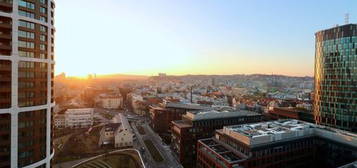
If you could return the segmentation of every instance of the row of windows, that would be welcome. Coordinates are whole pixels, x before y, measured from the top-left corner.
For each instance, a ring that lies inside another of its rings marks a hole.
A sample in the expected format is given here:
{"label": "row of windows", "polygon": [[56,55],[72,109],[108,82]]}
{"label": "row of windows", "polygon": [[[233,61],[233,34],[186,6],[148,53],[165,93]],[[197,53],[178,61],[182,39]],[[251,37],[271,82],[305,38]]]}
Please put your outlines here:
{"label": "row of windows", "polygon": [[23,31],[19,30],[18,32],[18,36],[21,37],[25,38],[34,39],[35,37],[35,33],[31,32]]}
{"label": "row of windows", "polygon": [[[19,42],[19,47],[26,48],[34,49],[35,48],[35,44],[34,42],[20,41]],[[46,45],[44,44],[40,44],[40,50],[46,50]],[[24,54],[26,53],[21,53]]]}
{"label": "row of windows", "polygon": [[22,16],[32,18],[34,19],[35,17],[34,13],[21,10],[19,10],[19,15]]}
{"label": "row of windows", "polygon": [[[18,36],[21,37],[25,38],[34,39],[35,37],[35,33],[31,32],[23,31],[19,30],[19,32]],[[44,35],[40,35],[40,41],[45,42],[46,40],[46,36]]]}
{"label": "row of windows", "polygon": [[[35,23],[30,22],[21,20],[19,22],[19,26],[34,30],[35,28]],[[43,32],[47,32],[47,27],[42,25],[40,25],[40,31]]]}
{"label": "row of windows", "polygon": [[34,42],[19,41],[19,47],[25,48],[29,48],[34,49],[35,47],[35,46]]}
{"label": "row of windows", "polygon": [[29,120],[31,121],[22,121],[18,123],[18,128],[22,128],[31,127],[34,125],[33,121]]}
{"label": "row of windows", "polygon": [[334,39],[328,40],[317,42],[318,45],[331,45],[341,43],[346,43],[357,42],[357,36],[353,36],[351,37],[346,37]]}
{"label": "row of windows", "polygon": [[19,88],[33,88],[35,86],[34,82],[21,82],[23,81],[19,82],[18,86],[19,84]]}
{"label": "row of windows", "polygon": [[[26,51],[19,51],[19,56],[22,57],[35,58],[35,56],[34,52]],[[37,56],[40,56],[38,58],[45,59],[48,57],[46,55],[48,54],[42,53],[41,53]]]}
{"label": "row of windows", "polygon": [[[35,78],[35,73],[33,72],[19,72],[19,78],[23,78],[28,79]],[[36,77],[39,78],[41,78],[46,79],[47,77],[47,72],[38,72],[37,74],[36,72]]]}
{"label": "row of windows", "polygon": [[33,3],[21,0],[19,2],[19,6],[31,9],[35,9],[35,4]]}
{"label": "row of windows", "polygon": [[18,74],[19,78],[34,78],[35,76],[34,72],[19,72],[19,76]]}
{"label": "row of windows", "polygon": [[36,70],[45,71],[47,71],[47,63],[35,62],[37,63],[33,62],[25,61],[20,61],[19,64],[19,68],[27,68],[34,69],[36,64]]}
{"label": "row of windows", "polygon": [[[21,10],[19,10],[19,15],[21,16],[28,17],[34,19],[35,19],[35,14],[34,13]],[[47,22],[47,17],[41,16],[40,16],[39,20],[45,22]]]}
{"label": "row of windows", "polygon": [[21,20],[19,22],[19,26],[24,27],[30,29],[35,29],[35,23],[25,21]]}
{"label": "row of windows", "polygon": [[18,98],[34,98],[35,97],[35,93],[33,92],[20,92],[18,96]]}
{"label": "row of windows", "polygon": [[19,68],[34,68],[35,67],[35,63],[34,62],[20,61],[19,64]]}
{"label": "row of windows", "polygon": [[19,51],[19,56],[22,57],[34,58],[34,52],[24,51]]}

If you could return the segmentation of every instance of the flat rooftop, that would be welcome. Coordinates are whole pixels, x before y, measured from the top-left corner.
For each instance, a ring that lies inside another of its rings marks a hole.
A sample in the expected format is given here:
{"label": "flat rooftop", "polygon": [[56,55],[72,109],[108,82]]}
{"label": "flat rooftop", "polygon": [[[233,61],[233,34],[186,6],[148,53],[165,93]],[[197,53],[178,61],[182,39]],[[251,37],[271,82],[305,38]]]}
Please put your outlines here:
{"label": "flat rooftop", "polygon": [[255,112],[243,110],[231,111],[225,111],[209,110],[205,110],[203,111],[190,111],[185,114],[186,117],[193,121],[202,120],[216,119],[225,118],[239,117],[246,116],[260,116],[261,114]]}
{"label": "flat rooftop", "polygon": [[291,119],[286,119],[288,120],[283,120],[264,122],[249,124],[236,125],[232,126],[225,126],[221,132],[239,141],[251,146],[290,140],[304,137],[313,136],[317,136],[357,147],[357,134],[355,134],[340,130],[314,124],[302,121]]}
{"label": "flat rooftop", "polygon": [[207,139],[203,139],[199,140],[199,141],[208,147],[214,152],[220,156],[225,160],[230,163],[238,162],[239,161],[246,158],[246,156],[241,156],[236,153],[232,152],[232,150],[227,148],[227,147],[223,145],[211,138]]}
{"label": "flat rooftop", "polygon": [[181,128],[187,128],[192,127],[192,124],[189,122],[185,120],[175,120],[177,121],[173,121],[171,122]]}
{"label": "flat rooftop", "polygon": [[210,108],[211,107],[204,106],[197,104],[193,104],[177,103],[170,103],[172,102],[165,104],[165,107],[168,108],[177,108],[181,109],[196,110],[202,110]]}

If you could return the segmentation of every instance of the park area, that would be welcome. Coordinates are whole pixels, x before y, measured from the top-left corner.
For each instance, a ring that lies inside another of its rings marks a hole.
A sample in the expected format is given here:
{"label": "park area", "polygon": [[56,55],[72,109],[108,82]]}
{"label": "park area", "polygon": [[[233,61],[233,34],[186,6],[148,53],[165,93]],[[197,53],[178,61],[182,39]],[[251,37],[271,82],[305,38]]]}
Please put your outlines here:
{"label": "park area", "polygon": [[67,136],[62,137],[59,142],[60,142],[57,147],[58,147],[55,154],[54,158],[54,162],[56,163],[60,163],[75,160],[89,157],[97,155],[107,151],[105,150],[107,149],[100,148],[98,145],[99,137],[99,133],[102,127],[93,127],[90,132],[86,132],[88,130],[78,131]]}

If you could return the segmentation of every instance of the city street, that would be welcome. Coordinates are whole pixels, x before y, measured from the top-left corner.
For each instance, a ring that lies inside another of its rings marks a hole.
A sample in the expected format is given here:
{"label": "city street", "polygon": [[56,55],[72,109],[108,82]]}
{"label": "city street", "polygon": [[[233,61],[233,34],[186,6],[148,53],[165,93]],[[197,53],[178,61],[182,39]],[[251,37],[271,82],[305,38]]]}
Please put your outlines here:
{"label": "city street", "polygon": [[[147,123],[142,124],[141,122],[136,122],[138,123],[132,123],[132,126],[136,135],[137,139],[135,143],[134,142],[134,147],[141,151],[143,157],[144,163],[145,163],[147,168],[180,168],[182,167],[174,157],[169,147],[163,143],[160,137],[149,127]],[[148,149],[144,143],[144,140],[151,140],[156,148],[160,153],[164,160],[161,162],[156,162],[152,157]],[[145,135],[141,135],[138,131],[136,125],[137,127],[137,124],[142,126],[145,132]]]}

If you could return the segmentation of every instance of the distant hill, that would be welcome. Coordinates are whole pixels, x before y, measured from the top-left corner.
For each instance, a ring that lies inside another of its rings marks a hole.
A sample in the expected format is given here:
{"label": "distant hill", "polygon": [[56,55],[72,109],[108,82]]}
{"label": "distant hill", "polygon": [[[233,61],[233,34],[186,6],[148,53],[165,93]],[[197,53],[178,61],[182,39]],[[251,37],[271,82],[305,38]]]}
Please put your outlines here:
{"label": "distant hill", "polygon": [[143,80],[148,79],[148,76],[139,75],[135,75],[119,74],[113,74],[95,75],[88,75],[87,78],[78,77],[72,76],[67,76],[63,73],[60,74],[55,76],[55,80],[59,80],[80,79],[80,80],[87,79],[100,79],[107,80],[105,79],[116,80]]}
{"label": "distant hill", "polygon": [[148,76],[139,75],[135,75],[119,74],[107,74],[105,75],[96,75],[96,79],[109,79],[126,80],[143,80],[148,79]]}

